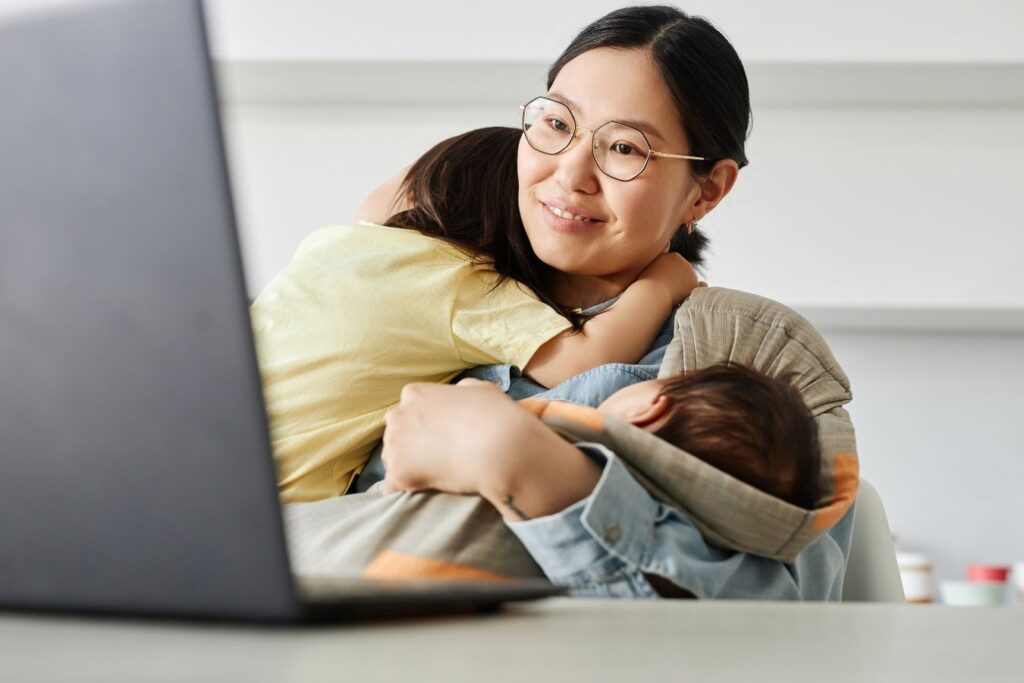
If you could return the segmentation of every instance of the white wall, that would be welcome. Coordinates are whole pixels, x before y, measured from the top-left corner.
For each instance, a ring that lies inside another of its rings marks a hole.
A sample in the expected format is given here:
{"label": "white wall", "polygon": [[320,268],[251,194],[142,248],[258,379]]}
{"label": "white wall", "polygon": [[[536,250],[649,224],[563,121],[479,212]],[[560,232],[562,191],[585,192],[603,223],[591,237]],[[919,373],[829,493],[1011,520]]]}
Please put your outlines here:
{"label": "white wall", "polygon": [[754,131],[749,142],[750,166],[742,171],[734,193],[707,221],[715,240],[716,259],[709,275],[717,282],[757,291],[796,305],[903,306],[993,306],[1024,307],[1024,272],[1015,264],[1024,251],[1024,219],[1018,205],[1023,176],[1019,160],[1024,154],[1024,107],[858,106],[842,107],[760,107],[754,111]]}
{"label": "white wall", "polygon": [[[388,2],[339,2],[335,0],[214,0],[209,3],[218,56],[227,59],[455,59],[551,61],[583,25],[606,12],[628,4],[658,4],[609,0],[522,0],[512,3],[502,0],[483,0],[471,3],[460,0],[392,0]],[[837,0],[693,0],[676,4],[690,13],[706,16],[732,40],[745,61],[1018,61],[1024,58],[1024,42],[1020,41],[1024,4],[1014,0],[864,0],[854,3]]]}
{"label": "white wall", "polygon": [[840,332],[824,330],[835,355],[851,379],[854,397],[849,409],[855,425],[863,475],[875,485],[886,504],[891,525],[902,546],[925,552],[933,559],[938,576],[961,579],[966,562],[1008,563],[1024,557],[1024,534],[1019,530],[1024,508],[1019,486],[1024,479],[1024,442],[1020,437],[1020,420],[1024,410],[1024,336],[1018,334],[970,333]]}

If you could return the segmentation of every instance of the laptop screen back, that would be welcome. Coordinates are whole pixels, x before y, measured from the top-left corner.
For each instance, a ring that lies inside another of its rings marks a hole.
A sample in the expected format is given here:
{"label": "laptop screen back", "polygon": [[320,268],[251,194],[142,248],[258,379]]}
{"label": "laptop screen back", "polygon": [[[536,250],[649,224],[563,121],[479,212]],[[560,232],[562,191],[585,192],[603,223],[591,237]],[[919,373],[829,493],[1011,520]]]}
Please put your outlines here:
{"label": "laptop screen back", "polygon": [[218,118],[200,4],[193,0],[106,3],[0,25],[0,606],[280,619],[295,613]]}

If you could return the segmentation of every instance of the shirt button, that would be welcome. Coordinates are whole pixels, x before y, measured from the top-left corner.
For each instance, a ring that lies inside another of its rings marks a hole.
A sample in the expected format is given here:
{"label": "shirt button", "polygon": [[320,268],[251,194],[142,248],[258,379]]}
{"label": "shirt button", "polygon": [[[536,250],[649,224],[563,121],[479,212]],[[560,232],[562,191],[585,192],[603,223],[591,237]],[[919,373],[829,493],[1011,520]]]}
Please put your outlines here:
{"label": "shirt button", "polygon": [[605,527],[603,533],[603,537],[605,541],[611,544],[615,544],[621,537],[621,532],[617,524],[610,522]]}

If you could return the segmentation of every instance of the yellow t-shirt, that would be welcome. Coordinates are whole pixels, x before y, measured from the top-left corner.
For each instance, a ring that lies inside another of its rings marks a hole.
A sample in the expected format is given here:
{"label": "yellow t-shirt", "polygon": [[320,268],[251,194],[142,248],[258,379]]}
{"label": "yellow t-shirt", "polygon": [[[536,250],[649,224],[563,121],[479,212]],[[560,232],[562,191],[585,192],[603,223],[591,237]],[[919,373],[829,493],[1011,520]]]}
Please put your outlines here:
{"label": "yellow t-shirt", "polygon": [[363,224],[323,228],[306,237],[292,260],[255,299],[251,313],[282,498],[287,502],[316,500],[344,493],[383,433],[385,410],[398,402],[402,386],[413,381],[447,382],[464,369],[483,364],[508,363],[523,367],[542,344],[569,327],[569,322],[519,283],[509,280],[492,290],[497,276],[490,267],[472,264],[468,256],[453,245],[411,230]]}

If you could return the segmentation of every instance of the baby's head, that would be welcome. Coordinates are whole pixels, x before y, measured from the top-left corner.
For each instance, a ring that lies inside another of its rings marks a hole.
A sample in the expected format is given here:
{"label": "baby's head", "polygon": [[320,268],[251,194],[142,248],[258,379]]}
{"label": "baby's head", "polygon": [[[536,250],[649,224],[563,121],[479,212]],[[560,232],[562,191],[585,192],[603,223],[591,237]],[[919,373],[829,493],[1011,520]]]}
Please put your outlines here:
{"label": "baby's head", "polygon": [[773,378],[741,365],[722,363],[710,367],[670,378],[651,380],[631,385],[616,392],[597,408],[600,412],[620,418],[652,433],[736,478],[777,497],[805,508],[813,507],[817,497],[817,478],[821,467],[815,420],[788,377]]}

